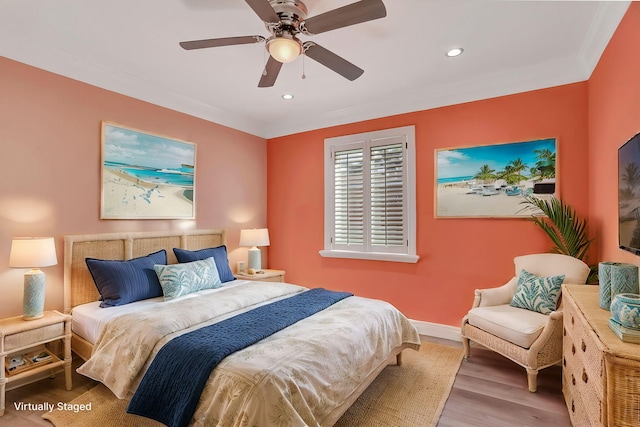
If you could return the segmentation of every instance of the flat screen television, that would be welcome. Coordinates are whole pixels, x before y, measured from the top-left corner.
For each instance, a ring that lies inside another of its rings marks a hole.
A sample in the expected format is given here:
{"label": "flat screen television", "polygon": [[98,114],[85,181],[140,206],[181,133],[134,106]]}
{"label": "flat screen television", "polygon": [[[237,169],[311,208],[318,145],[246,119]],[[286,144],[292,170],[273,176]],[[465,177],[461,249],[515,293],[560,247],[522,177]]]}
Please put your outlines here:
{"label": "flat screen television", "polygon": [[619,241],[619,247],[640,256],[640,133],[633,137],[618,149],[618,177]]}

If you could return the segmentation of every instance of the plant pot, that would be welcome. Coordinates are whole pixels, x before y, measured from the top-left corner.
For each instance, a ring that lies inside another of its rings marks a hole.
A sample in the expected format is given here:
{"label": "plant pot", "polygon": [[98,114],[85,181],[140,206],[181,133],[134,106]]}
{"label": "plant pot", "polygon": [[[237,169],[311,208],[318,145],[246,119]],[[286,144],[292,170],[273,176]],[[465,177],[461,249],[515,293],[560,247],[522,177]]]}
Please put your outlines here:
{"label": "plant pot", "polygon": [[640,330],[640,294],[622,293],[615,296],[611,304],[610,310],[611,312],[611,318],[623,326],[628,328]]}

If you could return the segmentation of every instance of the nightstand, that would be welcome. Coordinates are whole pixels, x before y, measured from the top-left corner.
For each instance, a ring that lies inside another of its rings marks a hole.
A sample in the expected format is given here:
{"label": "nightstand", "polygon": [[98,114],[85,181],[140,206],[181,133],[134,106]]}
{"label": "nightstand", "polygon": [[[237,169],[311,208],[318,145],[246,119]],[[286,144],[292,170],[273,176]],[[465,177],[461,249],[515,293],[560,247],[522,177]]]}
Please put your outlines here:
{"label": "nightstand", "polygon": [[241,273],[236,273],[235,275],[238,279],[256,281],[279,282],[284,282],[285,271],[281,270],[263,269],[263,273],[257,273],[252,275]]}
{"label": "nightstand", "polygon": [[[71,354],[71,316],[63,314],[57,311],[46,311],[43,317],[35,320],[23,320],[22,316],[13,317],[0,320],[0,416],[4,415],[5,405],[5,393],[7,384],[48,371],[54,372],[53,370],[64,365],[66,389],[70,391],[72,387]],[[16,368],[10,374],[6,369],[7,358],[14,356],[33,355],[37,353],[46,353],[45,358],[25,358],[24,363]],[[60,360],[55,354],[50,353],[45,344],[54,342],[62,339],[64,346],[64,359]]]}

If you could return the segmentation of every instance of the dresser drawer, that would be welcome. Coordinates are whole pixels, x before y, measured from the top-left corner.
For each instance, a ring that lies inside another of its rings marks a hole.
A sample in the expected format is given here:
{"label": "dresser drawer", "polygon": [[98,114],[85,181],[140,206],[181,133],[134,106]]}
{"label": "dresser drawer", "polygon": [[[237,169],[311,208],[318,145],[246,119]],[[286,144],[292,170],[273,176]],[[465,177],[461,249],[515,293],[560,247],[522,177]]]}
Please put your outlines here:
{"label": "dresser drawer", "polygon": [[[569,392],[572,400],[567,402],[568,408],[576,405],[575,401],[588,402],[581,410],[579,417],[581,421],[588,420],[584,425],[601,425],[606,418],[605,398],[606,388],[604,383],[603,372],[604,361],[601,343],[596,339],[582,316],[574,310],[574,306],[569,302],[565,307],[565,315],[563,323],[563,391],[565,395]],[[583,426],[571,416],[575,426]]]}
{"label": "dresser drawer", "polygon": [[575,394],[575,390],[570,384],[570,380],[565,373],[563,376],[563,392],[570,417],[571,422],[574,427],[598,426],[600,424],[595,424],[590,420],[586,411],[585,410],[585,405],[580,395]]}
{"label": "dresser drawer", "polygon": [[578,313],[578,311],[572,300],[568,299],[563,299],[563,325],[565,334],[569,334],[574,337],[582,334],[583,326],[581,321],[581,317]]}
{"label": "dresser drawer", "polygon": [[590,329],[584,328],[581,335],[575,338],[576,348],[576,352],[580,355],[589,378],[595,379],[601,389],[603,386],[603,375],[604,365],[603,348],[601,342],[594,336],[594,332]]}
{"label": "dresser drawer", "polygon": [[4,341],[6,353],[14,349],[27,347],[29,345],[51,340],[58,337],[62,338],[64,335],[64,322],[62,322],[50,325],[5,336]]}
{"label": "dresser drawer", "polygon": [[574,355],[580,355],[583,364],[589,377],[594,378],[603,378],[604,363],[603,354],[604,347],[588,324],[584,318],[576,311],[572,301],[565,306],[565,316],[563,324],[565,337],[567,334],[573,341],[571,347],[563,347],[564,352],[570,352]]}
{"label": "dresser drawer", "polygon": [[577,353],[576,355],[569,354],[565,354],[563,360],[563,382],[564,389],[571,389],[571,397],[575,399],[578,398],[584,402],[588,402],[584,409],[585,417],[590,421],[590,425],[603,425],[602,420],[606,418],[604,411],[604,397],[602,381],[600,377],[594,378],[589,376],[583,362],[581,355]]}

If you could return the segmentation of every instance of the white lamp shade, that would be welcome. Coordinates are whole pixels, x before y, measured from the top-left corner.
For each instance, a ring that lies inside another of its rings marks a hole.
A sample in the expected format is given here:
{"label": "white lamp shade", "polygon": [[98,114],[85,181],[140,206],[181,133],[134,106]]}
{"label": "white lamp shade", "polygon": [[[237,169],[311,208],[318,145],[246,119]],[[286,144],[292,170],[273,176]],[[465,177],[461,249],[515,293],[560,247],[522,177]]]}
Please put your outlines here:
{"label": "white lamp shade", "polygon": [[277,37],[268,41],[267,48],[271,56],[279,62],[286,63],[293,61],[302,53],[302,47],[299,41],[296,39],[284,37]]}
{"label": "white lamp shade", "polygon": [[242,229],[240,235],[240,239],[239,246],[247,246],[251,247],[256,246],[269,246],[270,244],[269,236],[267,227],[260,229]]}
{"label": "white lamp shade", "polygon": [[54,238],[52,237],[21,237],[13,239],[10,254],[9,267],[18,268],[35,268],[56,265],[57,261]]}

